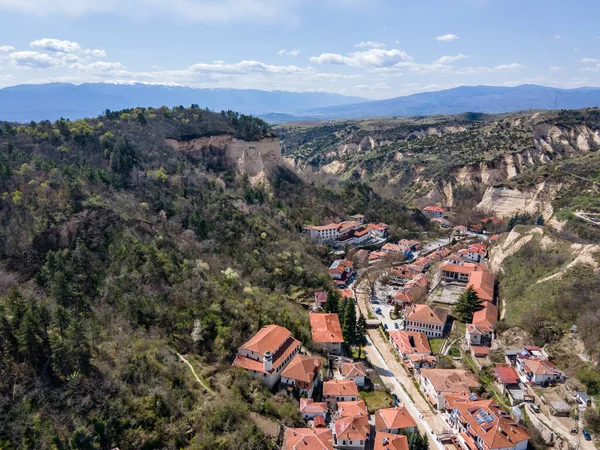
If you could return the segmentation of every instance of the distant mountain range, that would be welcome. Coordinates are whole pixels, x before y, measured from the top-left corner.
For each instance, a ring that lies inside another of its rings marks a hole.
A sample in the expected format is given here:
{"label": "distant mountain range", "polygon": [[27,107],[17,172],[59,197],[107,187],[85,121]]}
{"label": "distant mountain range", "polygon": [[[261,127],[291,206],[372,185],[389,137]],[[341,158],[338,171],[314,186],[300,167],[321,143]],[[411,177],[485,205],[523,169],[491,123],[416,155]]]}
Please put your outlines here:
{"label": "distant mountain range", "polygon": [[463,86],[442,91],[422,93],[385,100],[317,108],[302,112],[303,115],[322,119],[391,116],[413,116],[443,114],[456,114],[466,112],[501,113],[525,110],[556,109],[575,109],[600,106],[600,88],[585,87],[574,89],[560,89],[535,85],[522,85],[515,87],[476,86]]}
{"label": "distant mountain range", "polygon": [[107,109],[117,110],[139,106],[169,106],[197,104],[201,107],[216,111],[230,109],[259,116],[271,123],[346,118],[404,116],[413,116],[470,112],[497,113],[544,109],[573,109],[600,106],[600,88],[584,87],[576,89],[559,89],[534,85],[523,85],[515,87],[465,86],[434,92],[423,93],[376,101],[367,101],[363,98],[318,92],[298,93],[294,92],[239,89],[200,89],[180,86],[133,84],[90,83],[79,85],[60,83],[21,85],[0,89],[0,120],[24,122],[48,119],[53,120],[63,117],[71,119],[98,116]]}
{"label": "distant mountain range", "polygon": [[90,83],[78,85],[59,83],[32,85],[21,85],[0,89],[0,120],[23,122],[45,120],[55,120],[61,117],[72,119],[97,116],[103,113],[106,109],[117,110],[139,106],[150,107],[198,104],[202,108],[218,111],[231,109],[248,114],[259,115],[271,113],[288,113],[321,107],[336,106],[367,101],[363,98],[320,92],[302,92],[270,91],[238,89],[199,89],[182,86],[152,85],[139,83],[131,84]]}

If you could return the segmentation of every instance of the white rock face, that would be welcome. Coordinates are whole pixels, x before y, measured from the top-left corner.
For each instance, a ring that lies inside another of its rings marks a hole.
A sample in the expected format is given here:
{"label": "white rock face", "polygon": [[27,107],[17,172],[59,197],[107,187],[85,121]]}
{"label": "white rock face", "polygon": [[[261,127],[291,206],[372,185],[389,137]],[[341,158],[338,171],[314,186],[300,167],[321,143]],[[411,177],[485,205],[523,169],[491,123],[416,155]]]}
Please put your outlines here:
{"label": "white rock face", "polygon": [[224,152],[227,163],[240,173],[247,174],[252,184],[266,183],[269,177],[277,166],[284,165],[278,138],[268,138],[257,141],[244,141],[228,135],[220,135],[194,139],[187,141],[180,141],[173,139],[167,139],[166,143],[175,150],[193,155],[199,155],[211,148],[217,148]]}
{"label": "white rock face", "polygon": [[485,192],[481,202],[477,206],[476,208],[493,214],[499,217],[510,217],[518,213],[527,213],[532,215],[541,214],[546,220],[550,218],[553,212],[551,207],[548,207],[562,186],[559,184],[550,185],[543,182],[536,186],[536,189],[529,191],[522,191],[515,189],[489,187]]}

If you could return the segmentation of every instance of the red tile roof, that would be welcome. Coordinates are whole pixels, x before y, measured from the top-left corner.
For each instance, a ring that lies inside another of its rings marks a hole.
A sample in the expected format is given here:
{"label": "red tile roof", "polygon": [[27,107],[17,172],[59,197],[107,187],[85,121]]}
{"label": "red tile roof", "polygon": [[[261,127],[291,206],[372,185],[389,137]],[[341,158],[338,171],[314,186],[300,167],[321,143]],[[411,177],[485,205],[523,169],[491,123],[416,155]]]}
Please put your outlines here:
{"label": "red tile roof", "polygon": [[432,212],[445,213],[445,209],[437,206],[428,206],[424,208],[424,211]]}
{"label": "red tile roof", "polygon": [[368,420],[368,416],[360,416],[356,417],[344,417],[335,421],[335,434],[337,440],[349,440],[356,441],[361,440],[365,441],[367,438],[370,431],[370,426]]}
{"label": "red tile roof", "polygon": [[403,330],[399,331],[394,331],[390,332],[390,337],[397,346],[400,352],[404,355],[417,353],[426,354],[431,354],[431,349],[426,334],[422,332],[406,331]]}
{"label": "red tile roof", "polygon": [[448,317],[448,311],[445,309],[430,306],[425,304],[409,305],[406,310],[406,320],[438,325],[445,325]]}
{"label": "red tile roof", "polygon": [[355,382],[351,380],[331,380],[323,382],[323,395],[327,397],[332,396],[353,396],[358,397],[359,393],[358,388]]}
{"label": "red tile roof", "polygon": [[385,430],[390,430],[412,428],[417,426],[416,422],[405,407],[396,407],[392,408],[381,409],[376,412],[375,417],[375,427],[376,431]]}
{"label": "red tile roof", "polygon": [[480,299],[488,302],[492,302],[494,298],[495,275],[487,271],[474,271],[470,273],[469,280],[467,287],[473,287],[477,294]]}
{"label": "red tile roof", "polygon": [[311,326],[312,338],[313,342],[318,343],[340,343],[344,342],[343,336],[338,315],[334,313],[310,313],[309,316]]}
{"label": "red tile roof", "polygon": [[377,432],[375,437],[374,450],[409,450],[408,438],[404,435],[399,435],[381,432]]}
{"label": "red tile roof", "polygon": [[368,416],[368,410],[366,404],[362,399],[357,401],[337,402],[338,410],[338,417],[345,417]]}
{"label": "red tile roof", "polygon": [[312,398],[300,398],[300,413],[326,413],[328,410],[327,404],[324,402],[314,402]]}
{"label": "red tile roof", "polygon": [[281,326],[272,324],[264,327],[256,333],[253,337],[239,348],[242,349],[253,351],[263,356],[267,350],[273,352],[284,343],[287,339],[291,337],[291,332],[287,329]]}
{"label": "red tile roof", "polygon": [[476,311],[473,315],[472,323],[475,325],[488,327],[493,329],[497,323],[498,317],[498,310],[497,306],[492,303],[488,302],[484,302],[482,309]]}
{"label": "red tile roof", "polygon": [[502,384],[519,384],[519,377],[517,373],[513,367],[509,364],[495,364],[494,371],[497,377]]}
{"label": "red tile roof", "polygon": [[285,434],[282,450],[334,450],[332,430],[328,428],[317,428],[313,429],[307,428],[287,428]]}
{"label": "red tile roof", "polygon": [[367,373],[364,363],[360,362],[351,362],[349,363],[342,363],[341,366],[340,371],[343,377],[346,378],[366,377]]}
{"label": "red tile roof", "polygon": [[436,392],[440,393],[444,392],[451,393],[466,393],[470,392],[470,388],[479,386],[479,383],[474,375],[470,371],[459,369],[421,369],[421,376],[428,379]]}
{"label": "red tile roof", "polygon": [[322,359],[319,357],[314,357],[297,354],[286,367],[281,374],[281,376],[306,383],[311,386],[312,386],[317,377],[322,365]]}

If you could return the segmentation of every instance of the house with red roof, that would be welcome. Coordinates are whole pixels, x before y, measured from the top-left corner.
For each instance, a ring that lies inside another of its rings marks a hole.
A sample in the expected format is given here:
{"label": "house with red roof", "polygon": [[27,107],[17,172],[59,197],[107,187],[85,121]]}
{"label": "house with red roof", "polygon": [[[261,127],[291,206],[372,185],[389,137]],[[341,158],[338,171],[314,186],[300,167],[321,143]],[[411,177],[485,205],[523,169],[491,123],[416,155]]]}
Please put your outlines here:
{"label": "house with red roof", "polygon": [[355,416],[357,417],[348,416],[336,420],[334,427],[334,444],[337,449],[365,449],[370,436],[370,426],[368,416]]}
{"label": "house with red roof", "polygon": [[477,311],[473,314],[473,319],[471,324],[467,324],[465,335],[468,346],[490,346],[493,339],[494,329],[498,319],[498,310],[497,306],[489,302],[484,302],[481,309]]}
{"label": "house with red roof", "polygon": [[327,300],[327,293],[323,291],[315,291],[314,293],[315,307],[318,309],[323,308]]}
{"label": "house with red roof", "polygon": [[402,330],[394,330],[389,333],[391,345],[396,349],[403,360],[412,354],[423,355],[430,355],[432,354],[428,339],[426,334],[422,332],[418,332]]}
{"label": "house with red roof", "polygon": [[443,207],[435,206],[431,205],[431,206],[424,207],[423,212],[427,217],[432,218],[442,218],[446,215],[446,211]]}
{"label": "house with red roof", "polygon": [[504,364],[496,363],[493,372],[498,385],[501,389],[501,393],[504,394],[509,390],[515,389],[519,389],[520,380],[519,376],[513,367],[509,364]]}
{"label": "house with red roof", "polygon": [[314,402],[312,398],[300,398],[300,413],[304,420],[313,420],[319,416],[326,420],[328,409],[327,403],[323,402]]}
{"label": "house with red roof", "polygon": [[409,450],[408,440],[407,436],[401,435],[397,435],[389,433],[381,432],[376,432],[374,446],[374,450]]}
{"label": "house with red roof", "polygon": [[468,395],[448,395],[445,400],[445,407],[448,411],[448,421],[457,437],[457,442],[463,450],[526,450],[530,437],[526,431],[507,413],[493,400],[482,400],[473,394]]}
{"label": "house with red roof", "polygon": [[339,319],[338,314],[334,313],[310,313],[309,316],[312,338],[313,342],[321,346],[330,354],[340,354],[344,340]]}
{"label": "house with red roof", "polygon": [[345,281],[352,276],[353,272],[353,262],[348,260],[342,259],[344,260],[335,260],[331,265],[328,270],[329,274],[333,280]]}
{"label": "house with red roof", "polygon": [[365,364],[361,362],[343,362],[340,367],[340,372],[344,380],[351,380],[355,382],[358,387],[364,387],[365,385],[367,374],[367,370]]}
{"label": "house with red roof", "polygon": [[368,410],[366,404],[362,399],[357,401],[339,402],[337,404],[338,409],[335,415],[335,418],[350,417],[365,416],[369,416]]}
{"label": "house with red roof", "polygon": [[286,428],[282,450],[334,450],[334,442],[332,430],[328,428]]}
{"label": "house with red roof", "polygon": [[254,376],[259,379],[269,388],[273,388],[280,378],[282,372],[296,355],[298,354],[301,346],[300,341],[294,338],[289,330],[278,325],[267,325],[260,330],[247,342],[239,348],[237,355],[232,365],[246,370]]}
{"label": "house with red roof", "polygon": [[461,394],[469,394],[471,390],[480,386],[479,382],[475,376],[469,371],[461,369],[422,369],[417,377],[419,383],[428,401],[435,407],[439,409],[444,409],[445,403],[445,399],[448,395]]}
{"label": "house with red roof", "polygon": [[297,389],[308,397],[311,397],[315,386],[318,385],[320,378],[320,372],[323,360],[319,357],[314,357],[305,355],[297,354],[281,373],[281,383]]}
{"label": "house with red roof", "polygon": [[381,238],[383,239],[387,237],[389,231],[389,227],[387,224],[383,223],[373,224],[375,223],[369,223],[367,226],[371,233],[374,237]]}
{"label": "house with red roof", "polygon": [[443,337],[448,317],[448,310],[438,307],[434,307],[424,304],[416,304],[406,307],[405,312],[405,330],[410,331],[423,332],[429,337]]}
{"label": "house with red roof", "polygon": [[561,370],[557,368],[555,364],[547,360],[538,359],[533,357],[517,355],[516,362],[516,369],[529,383],[540,385],[546,385],[563,382],[566,380],[566,376]]}
{"label": "house with red roof", "polygon": [[415,431],[417,427],[416,422],[405,407],[395,406],[397,407],[382,409],[378,410],[375,414],[375,430],[378,432],[383,432],[392,434],[411,433]]}
{"label": "house with red roof", "polygon": [[351,380],[331,380],[323,382],[323,396],[325,401],[331,409],[337,409],[337,402],[342,402],[357,401],[359,396],[358,388],[355,382]]}
{"label": "house with red roof", "polygon": [[481,243],[475,243],[468,246],[468,248],[462,249],[457,252],[461,257],[467,261],[479,263],[484,259],[487,253],[487,249],[485,245]]}

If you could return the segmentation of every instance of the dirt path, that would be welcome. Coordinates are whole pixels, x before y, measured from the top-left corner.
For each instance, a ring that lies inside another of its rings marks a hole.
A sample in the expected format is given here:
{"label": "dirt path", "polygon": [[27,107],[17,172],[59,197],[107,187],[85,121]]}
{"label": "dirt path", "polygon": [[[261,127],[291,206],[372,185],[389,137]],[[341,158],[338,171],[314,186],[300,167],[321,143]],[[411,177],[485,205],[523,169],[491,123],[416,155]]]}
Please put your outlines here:
{"label": "dirt path", "polygon": [[212,394],[216,393],[212,390],[199,378],[190,362],[182,355],[176,352],[176,353],[180,360],[186,364],[189,368],[197,381],[204,389]]}

